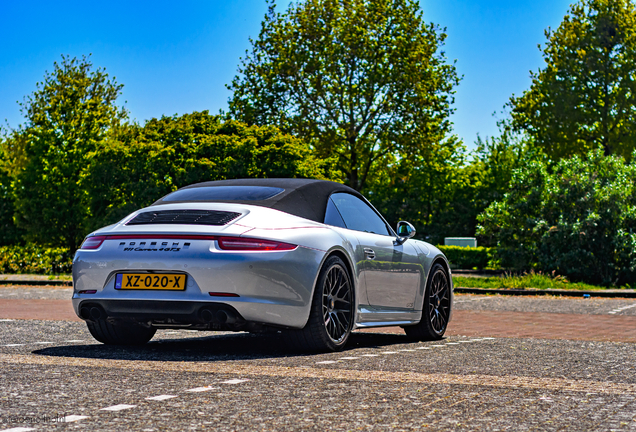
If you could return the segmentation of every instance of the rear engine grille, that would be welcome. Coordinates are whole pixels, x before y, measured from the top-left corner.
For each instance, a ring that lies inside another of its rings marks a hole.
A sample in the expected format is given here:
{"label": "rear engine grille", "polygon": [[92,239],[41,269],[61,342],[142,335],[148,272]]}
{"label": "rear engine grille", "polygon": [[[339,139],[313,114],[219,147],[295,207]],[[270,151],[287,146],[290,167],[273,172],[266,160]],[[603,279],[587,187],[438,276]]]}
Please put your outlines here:
{"label": "rear engine grille", "polygon": [[141,213],[125,224],[128,225],[168,224],[206,225],[212,225],[219,226],[227,224],[241,215],[242,213],[208,210],[165,210],[163,211],[157,211]]}

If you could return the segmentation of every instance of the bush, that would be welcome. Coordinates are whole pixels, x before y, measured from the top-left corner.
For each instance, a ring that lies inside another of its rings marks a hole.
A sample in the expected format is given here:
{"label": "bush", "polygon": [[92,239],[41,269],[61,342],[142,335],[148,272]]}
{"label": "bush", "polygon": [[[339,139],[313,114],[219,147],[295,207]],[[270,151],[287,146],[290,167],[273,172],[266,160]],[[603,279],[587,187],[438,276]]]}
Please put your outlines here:
{"label": "bush", "polygon": [[437,246],[446,256],[450,264],[452,269],[474,269],[472,268],[482,269],[486,268],[492,260],[493,256],[493,248],[479,247],[474,248],[470,247],[450,246],[440,245],[442,246]]}
{"label": "bush", "polygon": [[9,274],[62,274],[71,273],[72,269],[73,254],[66,248],[49,248],[33,245],[25,246],[8,246],[0,247],[0,273]]}
{"label": "bush", "polygon": [[562,275],[571,280],[603,285],[619,285],[636,282],[636,162],[627,163],[620,157],[604,156],[600,150],[588,153],[584,158],[577,156],[562,160],[552,167],[544,161],[533,161],[514,173],[510,192],[500,201],[494,203],[479,216],[480,226],[477,234],[493,237],[497,245],[497,254],[504,267],[513,267],[517,270],[535,269],[546,273]]}

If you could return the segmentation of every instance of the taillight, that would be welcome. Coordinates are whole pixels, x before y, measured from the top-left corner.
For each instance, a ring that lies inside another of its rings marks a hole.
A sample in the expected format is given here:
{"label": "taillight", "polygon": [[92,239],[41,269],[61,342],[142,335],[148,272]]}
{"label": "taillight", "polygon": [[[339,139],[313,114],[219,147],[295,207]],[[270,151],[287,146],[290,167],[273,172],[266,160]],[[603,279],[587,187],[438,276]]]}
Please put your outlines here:
{"label": "taillight", "polygon": [[295,249],[297,245],[282,242],[278,242],[266,240],[241,238],[235,237],[219,237],[218,242],[219,248],[223,250],[242,251],[282,251]]}
{"label": "taillight", "polygon": [[93,250],[99,248],[103,242],[106,238],[106,236],[93,236],[91,237],[87,237],[84,241],[80,248],[80,249],[87,250]]}
{"label": "taillight", "polygon": [[84,241],[80,249],[85,250],[91,250],[98,249],[106,239],[118,240],[127,239],[165,239],[196,240],[214,240],[218,241],[219,248],[223,250],[234,251],[286,251],[296,249],[297,245],[281,242],[266,240],[255,239],[235,237],[222,237],[202,235],[163,235],[151,234],[149,235],[120,235],[98,236],[87,237]]}

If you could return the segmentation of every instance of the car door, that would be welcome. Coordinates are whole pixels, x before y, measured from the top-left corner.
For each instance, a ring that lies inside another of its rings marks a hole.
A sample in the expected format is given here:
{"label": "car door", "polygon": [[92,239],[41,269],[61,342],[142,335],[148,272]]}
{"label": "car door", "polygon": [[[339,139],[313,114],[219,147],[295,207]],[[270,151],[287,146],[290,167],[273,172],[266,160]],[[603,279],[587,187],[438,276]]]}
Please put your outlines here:
{"label": "car door", "polygon": [[379,308],[400,309],[413,309],[415,297],[420,283],[422,274],[417,252],[409,242],[399,245],[395,243],[396,238],[386,223],[373,208],[359,198],[347,193],[334,193],[330,198],[342,219],[347,229],[354,230],[359,243],[356,253],[356,260],[365,281],[368,304]]}

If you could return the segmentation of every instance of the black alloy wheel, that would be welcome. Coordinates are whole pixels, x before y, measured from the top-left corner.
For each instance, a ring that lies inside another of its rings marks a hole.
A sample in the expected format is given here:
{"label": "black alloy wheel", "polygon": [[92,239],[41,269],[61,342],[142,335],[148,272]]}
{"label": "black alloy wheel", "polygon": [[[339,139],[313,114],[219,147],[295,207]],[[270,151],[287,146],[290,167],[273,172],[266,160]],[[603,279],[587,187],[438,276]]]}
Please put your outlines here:
{"label": "black alloy wheel", "polygon": [[437,340],[442,338],[446,330],[449,321],[451,309],[451,287],[449,277],[444,267],[440,264],[435,264],[431,270],[423,302],[422,317],[419,324],[411,326],[405,326],[404,329],[407,335],[417,340]]}
{"label": "black alloy wheel", "polygon": [[291,347],[306,351],[339,351],[343,349],[349,337],[353,327],[354,311],[354,288],[346,267],[342,259],[336,256],[331,256],[325,262],[319,276],[314,292],[310,315],[307,323],[302,330],[291,330],[284,333]]}
{"label": "black alloy wheel", "polygon": [[348,337],[352,326],[352,305],[351,284],[345,268],[339,264],[335,264],[328,268],[322,290],[322,316],[327,334],[333,343],[339,344]]}
{"label": "black alloy wheel", "polygon": [[449,320],[450,310],[450,284],[446,272],[442,269],[438,269],[433,275],[428,304],[428,314],[433,331],[437,334],[443,335],[446,329]]}

